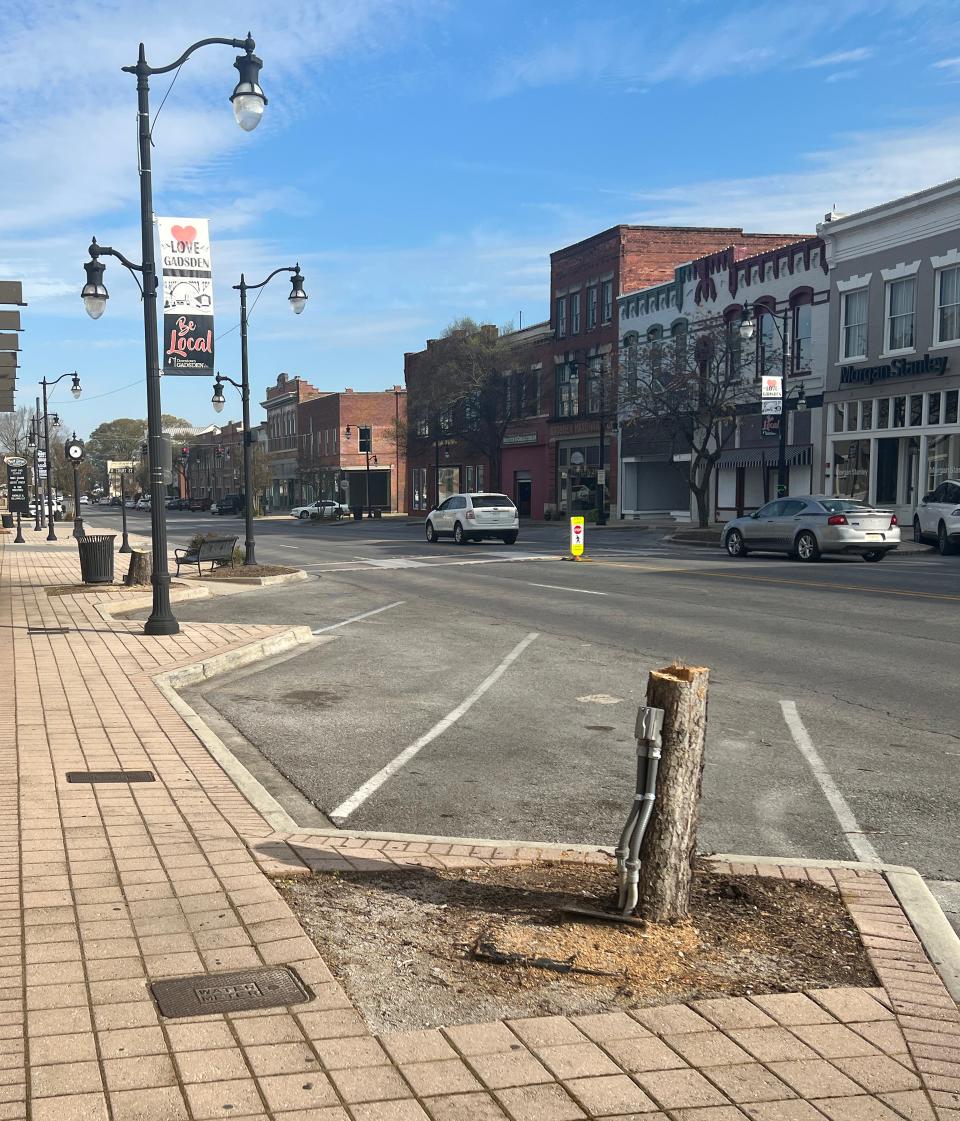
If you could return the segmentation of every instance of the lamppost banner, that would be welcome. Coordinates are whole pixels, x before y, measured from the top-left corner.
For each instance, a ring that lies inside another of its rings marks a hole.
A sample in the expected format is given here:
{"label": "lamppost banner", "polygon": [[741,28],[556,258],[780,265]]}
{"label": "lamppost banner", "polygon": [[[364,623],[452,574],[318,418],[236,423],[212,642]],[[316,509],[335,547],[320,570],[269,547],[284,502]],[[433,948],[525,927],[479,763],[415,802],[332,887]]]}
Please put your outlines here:
{"label": "lamppost banner", "polygon": [[162,340],[163,354],[163,372],[168,375],[188,375],[211,376],[214,371],[214,314],[211,248],[208,219],[157,217],[162,272],[164,327]]}

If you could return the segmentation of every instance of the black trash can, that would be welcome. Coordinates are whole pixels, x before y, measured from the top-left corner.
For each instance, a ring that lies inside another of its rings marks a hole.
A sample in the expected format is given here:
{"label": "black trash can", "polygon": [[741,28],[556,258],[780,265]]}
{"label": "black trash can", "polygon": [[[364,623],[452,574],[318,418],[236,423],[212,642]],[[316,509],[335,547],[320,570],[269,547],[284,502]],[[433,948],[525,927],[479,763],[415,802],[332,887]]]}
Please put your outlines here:
{"label": "black trash can", "polygon": [[354,520],[358,521],[362,520],[363,516],[363,512],[362,508],[354,507],[351,511],[353,515]]}
{"label": "black trash can", "polygon": [[12,513],[6,513],[6,512],[0,515],[0,520],[2,520],[2,528],[9,529],[14,528],[14,517]]}
{"label": "black trash can", "polygon": [[83,584],[103,584],[112,583],[114,578],[114,556],[113,543],[116,535],[99,534],[101,535],[88,535],[77,540],[78,546]]}

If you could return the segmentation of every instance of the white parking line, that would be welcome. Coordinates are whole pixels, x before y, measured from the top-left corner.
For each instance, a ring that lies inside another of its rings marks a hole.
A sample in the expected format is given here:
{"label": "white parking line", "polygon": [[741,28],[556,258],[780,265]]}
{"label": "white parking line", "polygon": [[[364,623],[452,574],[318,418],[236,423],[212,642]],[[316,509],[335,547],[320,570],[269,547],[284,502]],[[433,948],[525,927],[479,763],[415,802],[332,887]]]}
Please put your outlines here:
{"label": "white parking line", "polygon": [[348,625],[355,622],[363,620],[403,604],[406,601],[397,601],[395,602],[373,610],[349,618],[334,624],[312,630],[312,634],[317,635],[325,633]]}
{"label": "white parking line", "polygon": [[785,721],[797,746],[806,759],[816,780],[833,811],[850,846],[858,860],[868,863],[880,863],[880,857],[864,835],[850,807],[840,792],[818,753],[802,721],[795,702],[791,700],[781,700],[780,704]]}
{"label": "white parking line", "polygon": [[527,582],[529,586],[554,590],[558,590],[583,594],[605,596],[609,593],[565,586],[560,586],[531,582]]}
{"label": "white parking line", "polygon": [[[299,550],[303,548],[300,546],[284,544],[277,542],[267,542],[278,547]],[[263,540],[263,538],[260,539]]]}
{"label": "white parking line", "polygon": [[343,822],[388,780],[430,743],[458,721],[503,675],[540,634],[532,631],[508,654],[494,671],[486,677],[468,697],[436,724],[426,733],[405,749],[328,815],[336,823]]}

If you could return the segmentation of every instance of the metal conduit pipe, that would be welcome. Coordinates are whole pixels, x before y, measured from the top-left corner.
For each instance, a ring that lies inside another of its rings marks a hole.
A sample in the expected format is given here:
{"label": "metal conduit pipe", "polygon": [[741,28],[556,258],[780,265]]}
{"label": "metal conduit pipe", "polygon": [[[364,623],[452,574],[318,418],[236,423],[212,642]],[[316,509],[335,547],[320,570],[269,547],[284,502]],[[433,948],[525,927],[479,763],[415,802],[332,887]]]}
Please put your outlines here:
{"label": "metal conduit pipe", "polygon": [[661,735],[664,716],[662,709],[645,706],[639,710],[636,727],[638,764],[637,775],[637,788],[632,809],[628,819],[634,819],[627,844],[627,851],[622,865],[621,888],[618,904],[624,915],[632,914],[637,905],[639,893],[639,853],[643,838],[650,821],[656,796],[656,784],[662,745]]}

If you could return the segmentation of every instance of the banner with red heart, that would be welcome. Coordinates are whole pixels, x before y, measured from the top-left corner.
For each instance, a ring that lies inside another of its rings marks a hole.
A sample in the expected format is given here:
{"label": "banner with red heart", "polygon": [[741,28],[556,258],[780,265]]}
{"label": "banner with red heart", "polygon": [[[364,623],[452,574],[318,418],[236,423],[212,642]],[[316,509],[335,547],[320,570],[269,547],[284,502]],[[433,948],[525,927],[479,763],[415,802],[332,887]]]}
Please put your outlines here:
{"label": "banner with red heart", "polygon": [[163,370],[165,374],[211,376],[214,370],[213,300],[212,269],[208,219],[157,218],[163,280],[164,333],[163,338]]}

